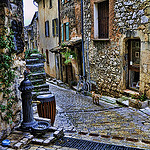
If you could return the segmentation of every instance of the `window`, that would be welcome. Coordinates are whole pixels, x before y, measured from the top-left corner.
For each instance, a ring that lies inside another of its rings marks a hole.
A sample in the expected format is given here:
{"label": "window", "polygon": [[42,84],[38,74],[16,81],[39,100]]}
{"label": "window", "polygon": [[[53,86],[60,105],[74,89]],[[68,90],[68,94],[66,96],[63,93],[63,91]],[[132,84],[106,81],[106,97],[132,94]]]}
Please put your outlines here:
{"label": "window", "polygon": [[51,9],[52,7],[52,0],[49,0],[49,5]]}
{"label": "window", "polygon": [[46,63],[49,64],[49,56],[48,49],[46,49]]}
{"label": "window", "polygon": [[69,22],[67,22],[63,24],[62,23],[61,27],[62,33],[61,31],[62,35],[62,42],[67,41],[69,41]]}
{"label": "window", "polygon": [[62,0],[62,4],[66,3],[71,0]]}
{"label": "window", "polygon": [[109,38],[109,0],[107,0],[99,3],[95,3],[94,8],[94,38]]}
{"label": "window", "polygon": [[45,8],[45,0],[43,0],[43,8]]}
{"label": "window", "polygon": [[58,19],[56,18],[57,19],[53,19],[52,22],[52,28],[53,36],[58,36]]}
{"label": "window", "polygon": [[49,21],[46,21],[45,24],[45,36],[48,37],[49,37]]}

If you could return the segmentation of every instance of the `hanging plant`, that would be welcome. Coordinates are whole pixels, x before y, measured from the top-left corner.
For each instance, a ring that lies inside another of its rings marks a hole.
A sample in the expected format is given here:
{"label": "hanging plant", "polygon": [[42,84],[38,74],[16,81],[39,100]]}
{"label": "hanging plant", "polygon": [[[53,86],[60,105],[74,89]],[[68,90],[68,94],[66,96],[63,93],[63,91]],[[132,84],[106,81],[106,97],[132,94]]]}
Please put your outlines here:
{"label": "hanging plant", "polygon": [[76,59],[76,55],[74,51],[73,51],[67,47],[66,46],[64,43],[61,45],[61,49],[64,51],[60,53],[65,57],[65,62],[63,63],[68,64],[70,63],[72,59]]}

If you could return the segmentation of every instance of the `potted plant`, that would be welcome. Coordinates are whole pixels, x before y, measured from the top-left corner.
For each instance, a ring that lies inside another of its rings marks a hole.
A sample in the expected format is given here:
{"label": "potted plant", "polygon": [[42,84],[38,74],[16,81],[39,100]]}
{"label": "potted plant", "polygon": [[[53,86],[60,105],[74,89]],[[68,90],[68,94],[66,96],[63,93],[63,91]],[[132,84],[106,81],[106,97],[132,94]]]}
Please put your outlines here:
{"label": "potted plant", "polygon": [[135,94],[131,96],[131,99],[129,99],[129,106],[132,107],[139,109],[140,109],[144,108],[148,106],[148,102],[147,98],[145,94]]}

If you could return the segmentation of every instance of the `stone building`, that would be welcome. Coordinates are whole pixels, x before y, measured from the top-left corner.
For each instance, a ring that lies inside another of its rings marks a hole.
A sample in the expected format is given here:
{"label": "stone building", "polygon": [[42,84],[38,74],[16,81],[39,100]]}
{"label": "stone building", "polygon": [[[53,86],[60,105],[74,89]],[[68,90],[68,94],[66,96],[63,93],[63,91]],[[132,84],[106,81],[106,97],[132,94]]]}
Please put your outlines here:
{"label": "stone building", "polygon": [[23,72],[25,64],[22,60],[22,52],[24,51],[23,36],[23,2],[20,0],[2,0],[0,4],[0,65],[0,80],[0,133],[0,140],[1,140],[10,133],[12,128],[20,122],[21,99],[20,94],[18,87],[21,81],[23,76]]}
{"label": "stone building", "polygon": [[41,53],[46,55],[46,60],[45,67],[46,73],[52,77],[59,77],[59,67],[56,67],[59,61],[57,55],[56,57],[55,53],[52,53],[51,50],[57,47],[59,43],[59,27],[58,29],[59,23],[58,5],[58,1],[52,0],[34,0],[34,2],[38,3],[38,12],[39,30],[39,49],[41,52]]}
{"label": "stone building", "polygon": [[97,84],[99,91],[103,93],[107,92],[111,95],[115,95],[117,96],[125,90],[135,90],[150,97],[150,5],[149,0],[91,0],[84,0],[84,23],[85,45],[89,42],[89,50],[88,48],[89,58],[91,79],[93,84]]}
{"label": "stone building", "polygon": [[38,49],[39,39],[39,34],[38,23],[39,25],[38,18],[38,12],[35,12],[35,13],[30,24],[31,25],[29,25],[25,27],[24,28],[24,33],[25,45],[25,49]]}
{"label": "stone building", "polygon": [[[76,74],[81,74],[82,76],[82,47],[81,43],[82,39],[81,30],[81,1],[79,0],[60,0],[60,12],[61,36],[61,45],[66,45],[64,46],[68,48],[64,50],[66,51],[61,50],[64,52],[62,56],[62,67],[63,77],[63,81],[70,84],[73,80],[73,82],[77,80],[78,76],[77,78]],[[75,57],[68,63],[66,64],[65,62],[66,60],[64,56],[63,56],[69,48],[70,54],[74,54]]]}

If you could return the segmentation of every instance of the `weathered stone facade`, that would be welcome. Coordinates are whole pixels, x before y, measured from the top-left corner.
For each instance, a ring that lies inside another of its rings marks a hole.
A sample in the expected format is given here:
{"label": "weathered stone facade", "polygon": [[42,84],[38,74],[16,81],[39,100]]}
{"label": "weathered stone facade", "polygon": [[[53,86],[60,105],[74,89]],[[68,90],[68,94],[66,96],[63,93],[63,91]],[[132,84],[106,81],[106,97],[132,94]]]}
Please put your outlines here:
{"label": "weathered stone facade", "polygon": [[[65,44],[76,56],[76,58],[71,60],[71,62],[66,65],[64,62],[66,62],[65,61],[64,57],[62,60],[63,70],[63,81],[68,83],[69,84],[70,84],[75,81],[75,83],[78,79],[78,75],[77,77],[76,74],[81,74],[82,76],[82,47],[81,43],[82,39],[81,30],[81,2],[80,0],[76,0],[64,1],[60,0],[60,12],[61,36],[61,45],[62,43]],[[67,26],[68,24],[68,28]]]}
{"label": "weathered stone facade", "polygon": [[[13,63],[11,67],[12,70],[15,70],[14,74],[16,75],[14,79],[10,84],[13,84],[7,89],[11,90],[11,93],[9,94],[10,98],[14,96],[14,101],[13,105],[8,109],[11,109],[12,114],[11,118],[9,118],[9,124],[5,119],[9,117],[8,114],[7,115],[8,110],[4,111],[4,106],[11,106],[7,103],[11,102],[11,99],[8,100],[4,95],[3,92],[4,91],[0,92],[0,140],[1,140],[10,133],[12,128],[17,124],[20,122],[21,99],[20,94],[18,87],[21,81],[23,76],[23,72],[25,64],[22,60],[22,53],[20,53],[24,50],[23,47],[23,39],[22,41],[23,34],[22,32],[23,28],[23,2],[20,0],[2,0],[0,4],[0,36],[2,36],[4,31],[8,36],[10,33],[10,27],[14,32],[13,31],[14,35],[13,41],[15,44],[13,51],[15,51],[16,52],[12,55],[13,59]],[[8,48],[4,47],[0,44],[0,53],[1,59],[4,54],[8,52]],[[0,75],[2,79],[7,72],[4,68],[0,68],[1,71]],[[17,27],[19,32],[18,34],[15,33]],[[13,25],[14,22],[18,24],[17,26]],[[2,58],[1,64],[5,63]],[[20,39],[21,40],[16,41],[19,37]],[[5,87],[1,86],[1,89]],[[1,43],[2,45],[2,40]]]}
{"label": "weathered stone facade", "polygon": [[102,39],[95,37],[95,19],[96,21],[95,14],[96,4],[103,2],[104,1],[98,0],[90,1],[86,0],[84,2],[84,23],[85,47],[88,40],[89,42],[89,53],[90,69],[91,77],[92,81],[98,85],[99,92],[107,92],[113,95],[118,96],[124,89],[128,88],[127,83],[127,79],[126,79],[128,75],[129,65],[133,66],[131,61],[131,65],[126,63],[126,59],[130,57],[127,51],[127,44],[129,40],[138,40],[140,43],[140,67],[139,78],[140,86],[139,91],[142,93],[146,93],[146,95],[150,97],[150,72],[149,68],[150,60],[150,27],[149,29],[150,23],[150,14],[149,9],[150,11],[150,5],[148,0],[135,0],[137,1],[132,0],[128,1],[124,0],[109,0],[109,39]]}
{"label": "weathered stone facade", "polygon": [[35,13],[32,19],[31,24],[25,27],[24,28],[24,33],[25,45],[25,49],[38,49],[39,41],[39,34],[38,23],[39,25],[38,18],[38,12],[35,12]]}

